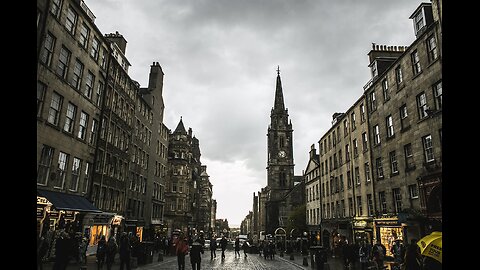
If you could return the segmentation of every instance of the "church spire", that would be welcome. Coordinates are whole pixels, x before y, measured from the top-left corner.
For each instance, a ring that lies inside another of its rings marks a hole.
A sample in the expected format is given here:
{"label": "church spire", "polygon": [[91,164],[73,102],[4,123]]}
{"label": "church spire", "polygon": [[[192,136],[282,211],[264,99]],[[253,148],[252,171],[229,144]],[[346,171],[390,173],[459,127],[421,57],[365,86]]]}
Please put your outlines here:
{"label": "church spire", "polygon": [[280,70],[278,65],[277,70],[277,77],[276,88],[274,106],[273,110],[285,110],[282,86],[280,76]]}
{"label": "church spire", "polygon": [[174,132],[174,133],[187,134],[187,133],[184,126],[182,119],[182,115],[180,119],[180,120]]}

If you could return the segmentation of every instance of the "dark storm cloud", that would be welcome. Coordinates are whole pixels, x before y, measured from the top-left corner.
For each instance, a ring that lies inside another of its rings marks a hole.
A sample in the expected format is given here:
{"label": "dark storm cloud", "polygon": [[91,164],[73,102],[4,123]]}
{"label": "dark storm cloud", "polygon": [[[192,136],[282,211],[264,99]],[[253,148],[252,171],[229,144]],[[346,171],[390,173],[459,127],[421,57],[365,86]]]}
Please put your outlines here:
{"label": "dark storm cloud", "polygon": [[266,185],[267,131],[274,98],[277,65],[280,66],[285,101],[294,129],[294,146],[295,172],[298,176],[306,167],[310,145],[318,145],[318,140],[331,127],[332,113],[345,112],[362,94],[364,85],[370,78],[367,55],[372,43],[392,45],[409,45],[414,39],[412,21],[408,18],[422,1],[367,0],[363,1],[346,0],[314,1],[248,0],[244,1],[196,0],[185,1],[129,0],[87,0],[86,3],[97,17],[96,23],[104,33],[119,31],[128,41],[126,55],[131,63],[130,76],[144,86],[148,83],[149,67],[153,61],[159,62],[164,72],[165,123],[173,131],[182,115],[185,127],[192,127],[194,135],[200,140],[202,157],[214,186],[214,196],[219,202],[219,218],[225,215],[230,204],[226,190],[237,182],[247,181],[249,187],[236,193],[244,203],[245,207],[227,217],[237,225],[251,209],[251,194]]}

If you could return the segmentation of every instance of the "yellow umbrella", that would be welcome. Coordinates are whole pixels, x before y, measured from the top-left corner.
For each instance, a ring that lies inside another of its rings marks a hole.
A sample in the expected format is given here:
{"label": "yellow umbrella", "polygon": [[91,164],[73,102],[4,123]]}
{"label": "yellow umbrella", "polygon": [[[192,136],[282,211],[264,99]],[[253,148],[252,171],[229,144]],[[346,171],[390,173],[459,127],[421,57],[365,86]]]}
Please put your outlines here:
{"label": "yellow umbrella", "polygon": [[442,263],[442,232],[432,232],[432,233],[424,237],[417,242],[417,244],[420,248],[420,251],[422,255],[430,257]]}

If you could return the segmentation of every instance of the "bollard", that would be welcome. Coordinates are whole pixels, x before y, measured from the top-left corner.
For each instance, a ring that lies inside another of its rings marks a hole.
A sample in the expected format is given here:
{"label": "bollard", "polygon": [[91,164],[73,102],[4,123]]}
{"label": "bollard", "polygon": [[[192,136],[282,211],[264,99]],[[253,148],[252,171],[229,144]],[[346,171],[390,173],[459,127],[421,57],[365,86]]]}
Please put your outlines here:
{"label": "bollard", "polygon": [[158,256],[158,260],[156,261],[160,262],[163,261],[163,256],[162,252],[159,252]]}
{"label": "bollard", "polygon": [[294,260],[294,256],[293,251],[290,255],[290,260]]}

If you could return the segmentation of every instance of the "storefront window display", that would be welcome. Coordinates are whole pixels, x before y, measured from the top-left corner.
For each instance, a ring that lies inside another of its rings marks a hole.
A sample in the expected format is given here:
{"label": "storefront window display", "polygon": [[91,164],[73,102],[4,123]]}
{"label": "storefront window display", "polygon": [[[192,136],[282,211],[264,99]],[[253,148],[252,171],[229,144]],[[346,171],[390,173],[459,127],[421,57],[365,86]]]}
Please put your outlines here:
{"label": "storefront window display", "polygon": [[102,235],[106,237],[107,238],[108,225],[92,225],[90,231],[90,238],[89,245],[92,246],[97,245],[98,241],[100,240]]}
{"label": "storefront window display", "polygon": [[143,237],[143,227],[137,227],[136,230],[136,234],[140,242],[142,241]]}
{"label": "storefront window display", "polygon": [[403,232],[402,227],[380,227],[380,236],[381,242],[385,247],[387,256],[393,256],[393,255],[390,251],[391,248],[394,242],[394,241],[398,239],[403,241]]}

